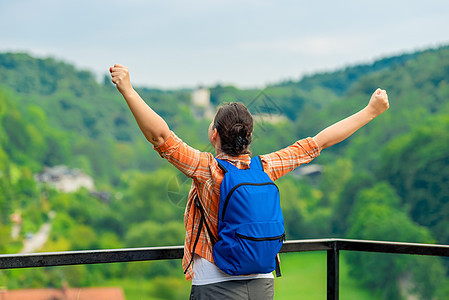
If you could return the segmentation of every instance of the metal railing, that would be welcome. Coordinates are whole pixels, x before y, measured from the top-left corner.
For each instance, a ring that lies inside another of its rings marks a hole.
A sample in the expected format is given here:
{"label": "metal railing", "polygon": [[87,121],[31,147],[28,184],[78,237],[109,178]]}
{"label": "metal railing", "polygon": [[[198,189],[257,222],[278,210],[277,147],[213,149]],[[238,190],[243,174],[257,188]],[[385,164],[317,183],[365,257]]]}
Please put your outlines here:
{"label": "metal railing", "polygon": [[[327,300],[335,300],[339,299],[339,251],[354,251],[417,255],[440,256],[449,257],[449,245],[443,245],[391,242],[359,240],[342,239],[313,239],[307,240],[285,241],[280,253],[294,252],[317,251],[327,251]],[[0,269],[7,269],[74,265],[108,263],[176,259],[182,258],[183,254],[183,246],[166,247],[131,248],[123,249],[99,250],[75,251],[21,254],[10,254],[0,255]]]}

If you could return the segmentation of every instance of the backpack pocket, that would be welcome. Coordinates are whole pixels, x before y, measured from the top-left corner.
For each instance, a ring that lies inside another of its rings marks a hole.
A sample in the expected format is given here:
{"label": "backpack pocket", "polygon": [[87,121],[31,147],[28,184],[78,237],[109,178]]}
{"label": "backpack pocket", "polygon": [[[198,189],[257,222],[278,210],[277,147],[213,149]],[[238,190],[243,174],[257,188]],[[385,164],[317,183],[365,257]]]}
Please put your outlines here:
{"label": "backpack pocket", "polygon": [[[219,241],[214,248],[214,257],[216,265],[225,272],[232,275],[243,275],[272,272],[276,266],[275,259],[282,246],[285,235],[284,226],[283,222],[264,222],[262,223],[257,223],[243,224],[236,229],[233,241],[229,241],[228,245],[223,245],[223,240]],[[231,260],[230,257],[235,257],[239,260]],[[220,250],[226,249],[227,255]]]}

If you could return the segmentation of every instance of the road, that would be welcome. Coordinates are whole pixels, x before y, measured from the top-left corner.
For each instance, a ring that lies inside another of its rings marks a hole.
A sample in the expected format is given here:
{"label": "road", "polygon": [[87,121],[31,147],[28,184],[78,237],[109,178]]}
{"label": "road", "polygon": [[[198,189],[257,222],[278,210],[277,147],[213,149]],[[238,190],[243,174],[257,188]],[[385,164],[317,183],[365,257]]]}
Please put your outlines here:
{"label": "road", "polygon": [[45,223],[40,227],[39,231],[30,238],[24,240],[24,246],[20,253],[31,253],[39,251],[45,244],[49,236],[51,229],[51,222],[54,218],[55,216],[55,212],[51,211],[49,214],[49,222]]}
{"label": "road", "polygon": [[20,253],[31,253],[35,252],[39,250],[43,247],[47,240],[51,230],[51,224],[49,223],[44,223],[40,228],[38,232],[35,234],[29,239],[24,240],[24,246]]}

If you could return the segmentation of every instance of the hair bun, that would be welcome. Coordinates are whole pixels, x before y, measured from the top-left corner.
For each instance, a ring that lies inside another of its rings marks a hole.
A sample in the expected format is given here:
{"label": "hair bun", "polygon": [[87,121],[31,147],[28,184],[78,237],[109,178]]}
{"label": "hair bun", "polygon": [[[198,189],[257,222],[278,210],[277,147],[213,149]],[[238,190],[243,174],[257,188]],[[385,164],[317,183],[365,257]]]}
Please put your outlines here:
{"label": "hair bun", "polygon": [[248,139],[239,135],[238,137],[237,135],[236,142],[236,146],[240,149],[241,149],[247,146],[248,144]]}
{"label": "hair bun", "polygon": [[234,133],[240,135],[245,132],[245,128],[244,124],[240,123],[235,123],[232,129],[232,130]]}
{"label": "hair bun", "polygon": [[247,108],[242,103],[230,103],[219,108],[214,118],[214,128],[216,128],[221,140],[221,150],[229,155],[235,156],[243,154],[249,154],[251,153],[248,148],[251,142],[251,135],[253,128],[253,119]]}

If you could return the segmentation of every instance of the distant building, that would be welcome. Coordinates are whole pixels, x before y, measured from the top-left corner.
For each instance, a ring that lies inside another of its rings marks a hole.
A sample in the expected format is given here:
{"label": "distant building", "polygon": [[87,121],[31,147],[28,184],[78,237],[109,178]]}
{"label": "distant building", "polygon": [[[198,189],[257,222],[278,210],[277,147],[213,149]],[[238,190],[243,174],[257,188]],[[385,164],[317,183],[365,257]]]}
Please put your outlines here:
{"label": "distant building", "polygon": [[295,169],[292,173],[293,173],[293,175],[299,178],[306,177],[312,178],[313,179],[318,177],[323,173],[324,169],[325,168],[321,165],[317,164],[310,164],[308,165],[304,165]]}
{"label": "distant building", "polygon": [[95,197],[105,203],[110,203],[111,195],[110,193],[106,191],[102,191],[98,192],[99,191],[94,191],[90,193],[90,195]]}
{"label": "distant building", "polygon": [[30,289],[12,290],[0,289],[0,300],[22,300],[26,299],[39,300],[111,300],[125,300],[124,294],[121,288],[73,288],[51,289]]}
{"label": "distant building", "polygon": [[253,119],[256,126],[263,126],[263,124],[268,123],[272,124],[283,123],[288,122],[288,118],[284,115],[280,114],[271,114],[267,113],[263,114],[259,113],[253,115]]}
{"label": "distant building", "polygon": [[256,127],[263,127],[267,122],[272,124],[288,122],[288,118],[286,117],[285,112],[282,108],[278,106],[277,101],[273,99],[267,94],[262,91],[249,103],[249,108],[253,115],[254,125]]}
{"label": "distant building", "polygon": [[61,165],[60,166],[50,167],[52,168],[46,167],[43,172],[35,175],[35,180],[40,183],[45,183],[59,191],[64,192],[74,192],[83,187],[90,191],[94,191],[94,180],[89,176],[77,169],[69,169],[67,166]]}
{"label": "distant building", "polygon": [[212,119],[214,115],[214,109],[210,101],[210,90],[205,88],[200,87],[200,88],[195,89],[191,94],[191,98],[193,106],[192,108],[193,112],[195,118],[200,119],[207,118]]}
{"label": "distant building", "polygon": [[11,237],[13,240],[17,240],[19,238],[22,222],[22,220],[21,213],[17,212],[15,213],[10,215],[10,218],[13,224],[12,228],[11,229]]}
{"label": "distant building", "polygon": [[195,89],[192,93],[192,103],[196,106],[200,106],[205,107],[209,105],[210,105],[210,92],[208,89],[204,88],[197,88],[199,89]]}
{"label": "distant building", "polygon": [[10,219],[14,224],[18,224],[18,225],[22,224],[22,220],[21,213],[17,212],[14,213],[10,215]]}

